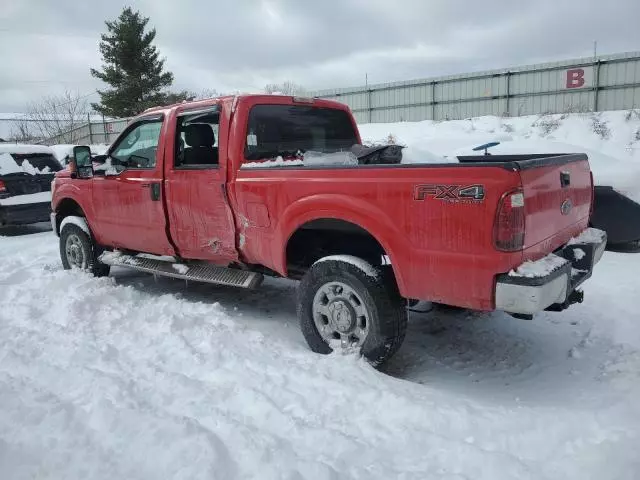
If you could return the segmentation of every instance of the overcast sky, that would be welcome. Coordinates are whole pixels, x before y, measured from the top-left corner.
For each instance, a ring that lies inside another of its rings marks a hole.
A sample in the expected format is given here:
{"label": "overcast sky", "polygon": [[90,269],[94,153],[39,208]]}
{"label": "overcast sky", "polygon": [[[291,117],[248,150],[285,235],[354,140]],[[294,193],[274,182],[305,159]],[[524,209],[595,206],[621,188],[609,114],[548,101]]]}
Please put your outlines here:
{"label": "overcast sky", "polygon": [[130,5],[151,19],[149,23],[157,29],[156,43],[175,77],[174,89],[233,91],[257,91],[267,83],[291,80],[311,89],[364,85],[365,72],[372,83],[420,78],[592,55],[594,39],[601,54],[640,50],[640,0],[510,0],[143,0],[124,2],[117,0],[2,0],[0,11],[0,112],[23,112],[27,103],[47,94],[55,94],[67,88],[87,95],[102,85],[89,75],[89,68],[101,66],[98,50],[99,35],[105,30],[104,21],[118,16],[123,6]]}

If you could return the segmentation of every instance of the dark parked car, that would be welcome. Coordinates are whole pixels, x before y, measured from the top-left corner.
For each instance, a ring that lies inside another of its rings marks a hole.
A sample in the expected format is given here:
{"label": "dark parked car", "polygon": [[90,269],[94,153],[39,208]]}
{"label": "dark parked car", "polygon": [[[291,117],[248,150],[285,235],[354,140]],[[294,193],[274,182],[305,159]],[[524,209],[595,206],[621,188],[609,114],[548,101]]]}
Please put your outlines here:
{"label": "dark parked car", "polygon": [[62,170],[62,165],[56,159],[51,149],[45,146],[2,143],[0,147],[0,226],[9,225],[20,225],[48,221],[51,208],[51,185],[55,172]]}

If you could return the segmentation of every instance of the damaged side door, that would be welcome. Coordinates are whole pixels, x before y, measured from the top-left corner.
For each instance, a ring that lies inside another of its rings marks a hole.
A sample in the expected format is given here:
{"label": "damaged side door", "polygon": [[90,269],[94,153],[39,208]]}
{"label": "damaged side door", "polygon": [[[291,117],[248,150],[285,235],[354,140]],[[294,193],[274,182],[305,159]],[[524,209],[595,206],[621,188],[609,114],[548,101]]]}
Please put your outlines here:
{"label": "damaged side door", "polygon": [[168,138],[174,138],[173,147],[167,143],[165,188],[167,197],[167,205],[171,237],[180,255],[184,258],[205,260],[220,264],[227,264],[238,259],[235,241],[235,229],[233,215],[227,200],[226,191],[226,156],[227,122],[220,120],[222,113],[220,105],[201,109],[186,108],[178,112],[168,133]]}

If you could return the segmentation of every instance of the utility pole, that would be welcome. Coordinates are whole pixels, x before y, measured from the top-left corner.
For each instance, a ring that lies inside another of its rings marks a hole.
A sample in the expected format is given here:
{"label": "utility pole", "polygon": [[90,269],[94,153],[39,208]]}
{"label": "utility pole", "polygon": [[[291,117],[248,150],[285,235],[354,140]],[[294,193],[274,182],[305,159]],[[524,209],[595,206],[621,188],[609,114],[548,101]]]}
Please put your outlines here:
{"label": "utility pole", "polygon": [[368,121],[368,123],[371,123],[372,119],[372,113],[371,96],[372,98],[371,92],[368,86],[368,74],[369,73],[365,72],[365,90],[367,98]]}

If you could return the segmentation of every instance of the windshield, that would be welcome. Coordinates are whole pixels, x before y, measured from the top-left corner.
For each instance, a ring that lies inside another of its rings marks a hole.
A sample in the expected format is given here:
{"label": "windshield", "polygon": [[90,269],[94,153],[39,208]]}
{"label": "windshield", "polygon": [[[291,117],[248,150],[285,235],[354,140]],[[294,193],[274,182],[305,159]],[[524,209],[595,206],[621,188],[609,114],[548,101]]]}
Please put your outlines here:
{"label": "windshield", "polygon": [[245,156],[246,160],[255,160],[272,159],[280,156],[286,158],[296,157],[308,151],[327,153],[350,150],[353,145],[358,143],[357,136],[349,114],[343,110],[294,105],[256,105],[251,110],[249,116]]}

